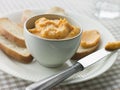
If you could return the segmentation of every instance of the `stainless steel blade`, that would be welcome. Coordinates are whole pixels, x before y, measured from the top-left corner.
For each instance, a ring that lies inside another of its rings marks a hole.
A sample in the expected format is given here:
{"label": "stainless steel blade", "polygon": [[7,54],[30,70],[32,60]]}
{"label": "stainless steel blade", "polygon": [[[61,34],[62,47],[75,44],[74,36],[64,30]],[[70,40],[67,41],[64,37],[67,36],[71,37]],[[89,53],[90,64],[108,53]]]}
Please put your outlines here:
{"label": "stainless steel blade", "polygon": [[83,58],[78,61],[76,62],[79,62],[82,66],[83,64],[84,69],[85,68],[95,63],[103,58],[108,55],[112,53],[114,51],[108,51],[103,48],[104,49],[101,49]]}

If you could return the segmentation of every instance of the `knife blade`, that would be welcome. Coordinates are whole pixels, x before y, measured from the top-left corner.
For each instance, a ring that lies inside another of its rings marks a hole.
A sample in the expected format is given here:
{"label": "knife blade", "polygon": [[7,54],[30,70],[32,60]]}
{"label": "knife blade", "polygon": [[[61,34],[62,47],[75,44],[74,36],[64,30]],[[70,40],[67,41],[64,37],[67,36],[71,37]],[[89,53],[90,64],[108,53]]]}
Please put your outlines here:
{"label": "knife blade", "polygon": [[84,69],[85,68],[95,63],[103,58],[108,55],[112,53],[114,51],[108,51],[103,48],[103,49],[97,51],[83,58],[78,61],[76,61],[83,65]]}
{"label": "knife blade", "polygon": [[51,76],[43,80],[37,82],[27,87],[26,90],[48,90],[52,88],[61,82],[69,77],[75,73],[79,72],[77,71],[81,71],[83,70],[87,67],[88,67],[93,64],[99,61],[106,56],[112,54],[110,53],[114,53],[114,51],[108,51],[103,48],[104,49],[101,49],[83,58],[78,61],[72,66],[65,70],[57,74]]}

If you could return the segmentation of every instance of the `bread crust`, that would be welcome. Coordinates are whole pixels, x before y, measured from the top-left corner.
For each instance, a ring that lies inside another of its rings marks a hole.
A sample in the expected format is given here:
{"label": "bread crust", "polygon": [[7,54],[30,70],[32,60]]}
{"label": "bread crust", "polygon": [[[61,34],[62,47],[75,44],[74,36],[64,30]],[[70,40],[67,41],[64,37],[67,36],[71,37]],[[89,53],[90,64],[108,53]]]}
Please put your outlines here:
{"label": "bread crust", "polygon": [[13,61],[15,58],[15,62],[16,61],[27,64],[28,63],[32,62],[33,58],[30,54],[25,56],[20,54],[21,53],[19,53],[15,51],[10,48],[9,48],[5,45],[1,43],[0,44],[0,48],[4,53],[10,57],[14,58]]}
{"label": "bread crust", "polygon": [[[22,47],[26,47],[25,42],[25,40],[14,35],[3,27],[4,26],[0,25],[0,35],[2,35],[9,40],[16,43],[18,46]],[[8,18],[0,18],[0,22],[2,20],[8,20]],[[17,26],[21,28],[21,27],[16,24]]]}

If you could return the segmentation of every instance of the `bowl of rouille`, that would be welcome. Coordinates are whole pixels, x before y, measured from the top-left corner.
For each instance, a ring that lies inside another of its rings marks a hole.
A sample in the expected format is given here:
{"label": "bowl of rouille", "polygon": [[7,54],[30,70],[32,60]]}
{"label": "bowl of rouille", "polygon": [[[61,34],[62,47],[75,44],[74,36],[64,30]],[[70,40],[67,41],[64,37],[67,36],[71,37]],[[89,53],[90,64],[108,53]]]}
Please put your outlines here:
{"label": "bowl of rouille", "polygon": [[72,57],[75,53],[79,46],[82,33],[82,30],[78,23],[73,19],[67,16],[58,15],[54,14],[42,14],[40,15],[34,16],[30,18],[25,22],[24,27],[24,33],[26,45],[28,49],[31,53],[34,58],[42,65],[46,66],[47,67],[57,67],[63,64]]}

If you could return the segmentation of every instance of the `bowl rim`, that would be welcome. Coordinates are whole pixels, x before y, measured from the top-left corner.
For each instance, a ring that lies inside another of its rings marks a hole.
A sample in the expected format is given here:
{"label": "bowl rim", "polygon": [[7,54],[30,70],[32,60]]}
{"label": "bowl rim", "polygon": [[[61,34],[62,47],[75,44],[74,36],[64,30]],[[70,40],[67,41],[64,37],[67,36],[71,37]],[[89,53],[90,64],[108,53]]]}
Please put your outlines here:
{"label": "bowl rim", "polygon": [[[73,22],[78,23],[76,22],[78,21],[74,20],[70,17],[65,15],[53,14],[38,14],[40,15],[35,15],[27,19],[24,24],[24,32],[27,31],[25,32],[29,34],[28,35],[32,36],[39,39],[49,41],[59,41],[57,42],[62,41],[68,41],[76,38],[80,36],[81,35],[82,35],[83,30],[80,24],[79,26],[80,30],[79,34],[76,35],[76,36],[68,38],[58,39],[52,39],[40,37],[29,32],[27,28],[26,27],[27,22],[31,19],[35,17],[44,16],[45,15],[56,16],[64,18],[71,19]],[[78,25],[79,24],[77,24],[77,25]]]}

